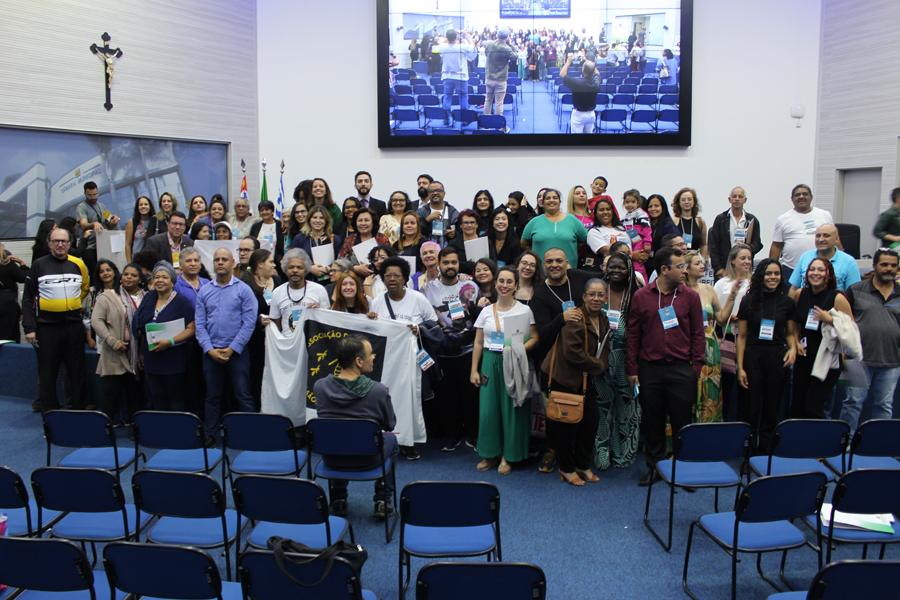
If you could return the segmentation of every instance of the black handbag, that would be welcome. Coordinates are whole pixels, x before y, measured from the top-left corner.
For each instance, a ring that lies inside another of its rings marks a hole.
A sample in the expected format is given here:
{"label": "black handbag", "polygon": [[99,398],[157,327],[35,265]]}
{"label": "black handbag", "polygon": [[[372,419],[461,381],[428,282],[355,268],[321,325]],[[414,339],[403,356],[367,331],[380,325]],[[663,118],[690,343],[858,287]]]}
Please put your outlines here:
{"label": "black handbag", "polygon": [[[267,541],[268,548],[272,550],[276,564],[281,572],[297,585],[304,587],[316,587],[324,581],[330,573],[336,558],[340,557],[348,562],[358,578],[368,557],[367,552],[361,545],[348,543],[342,540],[336,542],[324,549],[315,549],[298,542],[285,538],[274,536]],[[306,565],[320,560],[324,563],[321,577],[316,582],[305,582],[298,579],[291,573],[287,564]]]}

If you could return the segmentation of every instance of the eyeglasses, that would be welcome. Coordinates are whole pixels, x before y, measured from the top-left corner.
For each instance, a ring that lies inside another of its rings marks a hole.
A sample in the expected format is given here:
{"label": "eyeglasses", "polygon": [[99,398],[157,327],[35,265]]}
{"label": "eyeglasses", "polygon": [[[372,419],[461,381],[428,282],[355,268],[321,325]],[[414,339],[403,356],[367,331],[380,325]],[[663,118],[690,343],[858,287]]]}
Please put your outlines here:
{"label": "eyeglasses", "polygon": [[70,240],[49,240],[49,244],[58,245],[66,245],[70,243]]}

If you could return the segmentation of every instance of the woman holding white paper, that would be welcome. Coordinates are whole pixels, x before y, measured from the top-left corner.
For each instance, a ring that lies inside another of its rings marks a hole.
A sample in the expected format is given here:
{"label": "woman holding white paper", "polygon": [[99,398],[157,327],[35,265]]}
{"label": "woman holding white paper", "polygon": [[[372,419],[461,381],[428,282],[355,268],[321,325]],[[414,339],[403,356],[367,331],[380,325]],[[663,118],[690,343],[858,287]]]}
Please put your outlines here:
{"label": "woman holding white paper", "polygon": [[[366,278],[374,273],[366,261],[369,252],[374,246],[381,245],[390,246],[389,240],[381,233],[375,232],[375,215],[369,208],[360,208],[353,217],[353,232],[345,238],[338,254],[338,258],[347,258],[351,260],[353,270],[359,277]],[[359,259],[362,252],[363,260]]]}
{"label": "woman holding white paper", "polygon": [[174,290],[176,275],[171,263],[162,260],[154,267],[151,281],[153,289],[146,294],[134,315],[132,326],[133,339],[138,340],[143,358],[147,400],[151,409],[181,411],[185,410],[184,378],[189,365],[189,345],[183,343],[193,338],[195,333],[194,308],[188,299]]}
{"label": "woman holding white paper", "polygon": [[508,395],[504,374],[504,360],[503,356],[505,344],[504,323],[508,318],[525,316],[530,326],[530,333],[525,337],[524,348],[526,352],[538,342],[538,335],[531,309],[515,299],[518,275],[513,267],[502,267],[496,277],[497,302],[485,308],[475,321],[476,336],[473,348],[470,378],[473,385],[480,387],[477,451],[482,460],[476,466],[477,471],[486,471],[496,466],[499,474],[506,475],[511,471],[511,464],[527,459],[529,438],[531,408],[529,402],[517,407]]}
{"label": "woman holding white paper", "polygon": [[421,232],[420,221],[418,215],[415,211],[408,211],[402,215],[400,222],[400,237],[393,245],[394,250],[401,256],[409,256],[417,258],[416,264],[417,268],[421,268],[421,262],[419,255],[421,247],[425,239]]}
{"label": "woman holding white paper", "polygon": [[391,194],[388,207],[390,212],[381,216],[379,223],[379,232],[386,236],[392,244],[396,244],[403,234],[401,224],[401,220],[408,210],[410,201],[406,192],[400,191],[396,191]]}
{"label": "woman holding white paper", "polygon": [[[480,223],[478,215],[470,209],[465,209],[459,213],[456,224],[460,234],[450,241],[449,245],[457,249],[459,253],[460,271],[471,274],[474,267],[474,261],[483,257],[478,255],[467,256],[466,246],[466,242],[473,242],[480,239],[478,233]],[[487,238],[484,238],[484,256],[488,256],[488,251]],[[471,250],[472,246],[470,243],[469,247]]]}
{"label": "woman holding white paper", "polygon": [[342,241],[333,231],[331,217],[327,209],[321,206],[315,206],[309,210],[306,221],[298,234],[294,236],[290,247],[304,250],[311,259],[312,264],[307,275],[308,279],[324,284],[329,280],[332,264]]}

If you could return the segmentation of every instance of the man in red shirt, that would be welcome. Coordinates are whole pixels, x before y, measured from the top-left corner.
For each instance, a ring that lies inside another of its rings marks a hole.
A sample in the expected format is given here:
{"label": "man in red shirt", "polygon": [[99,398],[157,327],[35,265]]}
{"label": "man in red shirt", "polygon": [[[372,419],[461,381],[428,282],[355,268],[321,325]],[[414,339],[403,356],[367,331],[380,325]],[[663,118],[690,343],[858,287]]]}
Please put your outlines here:
{"label": "man in red shirt", "polygon": [[678,248],[664,248],[656,254],[658,278],[635,293],[629,313],[626,358],[626,374],[630,383],[639,389],[646,443],[645,454],[649,469],[640,481],[640,485],[650,485],[655,479],[655,463],[665,458],[666,447],[665,438],[666,416],[671,421],[673,435],[692,421],[692,409],[697,395],[697,378],[704,363],[706,350],[703,313],[699,295],[683,283],[687,263],[684,255]]}

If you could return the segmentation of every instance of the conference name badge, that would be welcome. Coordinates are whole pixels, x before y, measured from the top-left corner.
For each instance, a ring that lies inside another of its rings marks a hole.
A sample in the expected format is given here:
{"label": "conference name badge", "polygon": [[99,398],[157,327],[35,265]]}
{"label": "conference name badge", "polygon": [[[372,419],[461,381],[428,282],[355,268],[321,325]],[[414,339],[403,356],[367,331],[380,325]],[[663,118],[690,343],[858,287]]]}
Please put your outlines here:
{"label": "conference name badge", "polygon": [[448,301],[448,306],[450,318],[453,320],[461,319],[465,317],[464,309],[462,303],[458,300],[454,300]]}
{"label": "conference name badge", "polygon": [[676,313],[672,306],[669,306],[658,309],[660,320],[665,331],[666,330],[679,327],[679,325]]}
{"label": "conference name badge", "polygon": [[437,237],[444,237],[444,224],[442,219],[435,219],[432,223],[432,236]]}
{"label": "conference name badge", "polygon": [[772,341],[774,336],[774,331],[775,321],[772,319],[762,319],[760,324],[759,337],[760,340],[768,341]]}
{"label": "conference name badge", "polygon": [[575,308],[575,304],[573,300],[570,300],[562,302],[562,311],[564,312],[568,310],[573,309]]}
{"label": "conference name badge", "polygon": [[682,237],[686,245],[688,246],[692,245],[693,235],[689,233],[685,233]]}
{"label": "conference name badge", "polygon": [[819,329],[819,321],[817,317],[814,309],[810,309],[807,318],[805,325],[805,329],[814,331]]}
{"label": "conference name badge", "polygon": [[640,239],[640,235],[636,228],[630,228],[628,230],[627,228],[627,233],[630,238],[632,241],[636,241]]}
{"label": "conference name badge", "polygon": [[291,330],[295,329],[296,324],[300,322],[303,312],[303,307],[296,307],[298,308],[293,308],[291,312],[290,323],[289,323]]}
{"label": "conference name badge", "polygon": [[734,238],[736,243],[744,243],[746,239],[747,232],[746,228],[739,228],[735,230]]}
{"label": "conference name badge", "polygon": [[435,364],[434,360],[430,356],[424,349],[420,349],[416,355],[416,362],[421,371],[426,371]]}
{"label": "conference name badge", "polygon": [[504,333],[501,331],[486,331],[486,346],[488,350],[496,352],[502,352],[504,347]]}
{"label": "conference name badge", "polygon": [[621,317],[621,311],[617,310],[607,310],[607,316],[609,323],[610,329],[614,331],[618,330]]}

